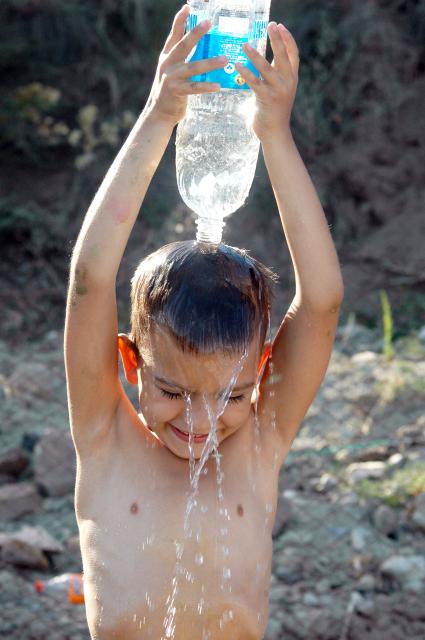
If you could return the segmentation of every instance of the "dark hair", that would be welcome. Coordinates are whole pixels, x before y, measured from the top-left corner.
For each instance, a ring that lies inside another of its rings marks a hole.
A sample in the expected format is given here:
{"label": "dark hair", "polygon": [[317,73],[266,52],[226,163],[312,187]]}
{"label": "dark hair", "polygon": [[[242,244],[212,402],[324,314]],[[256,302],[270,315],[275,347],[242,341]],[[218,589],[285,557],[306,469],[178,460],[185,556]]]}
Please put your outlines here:
{"label": "dark hair", "polygon": [[269,323],[273,281],[277,280],[275,274],[261,263],[248,255],[246,251],[222,244],[213,245],[188,241],[167,244],[144,259],[137,268],[131,281],[131,329],[130,338],[139,349],[153,326],[159,326],[166,329],[175,339],[182,350],[197,353],[210,353],[216,351],[236,352],[244,350],[260,328],[263,344]]}

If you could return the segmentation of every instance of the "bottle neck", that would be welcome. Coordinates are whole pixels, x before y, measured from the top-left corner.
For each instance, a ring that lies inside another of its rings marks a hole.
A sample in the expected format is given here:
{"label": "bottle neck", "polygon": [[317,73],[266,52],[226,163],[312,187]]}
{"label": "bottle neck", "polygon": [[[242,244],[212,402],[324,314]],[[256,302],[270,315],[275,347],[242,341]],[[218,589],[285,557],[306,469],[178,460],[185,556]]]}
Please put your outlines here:
{"label": "bottle neck", "polygon": [[196,240],[199,242],[204,242],[214,244],[219,244],[222,239],[223,229],[225,225],[224,220],[220,219],[214,219],[202,217],[198,217],[196,221],[197,227],[197,231]]}

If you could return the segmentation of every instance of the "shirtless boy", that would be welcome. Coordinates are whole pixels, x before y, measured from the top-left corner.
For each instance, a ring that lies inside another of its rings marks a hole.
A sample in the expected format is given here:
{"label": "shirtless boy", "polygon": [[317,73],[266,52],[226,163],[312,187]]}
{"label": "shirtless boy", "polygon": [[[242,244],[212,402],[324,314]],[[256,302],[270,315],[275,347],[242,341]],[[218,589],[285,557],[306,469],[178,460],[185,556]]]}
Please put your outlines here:
{"label": "shirtless boy", "polygon": [[[211,25],[203,23],[185,35],[187,5],[178,12],[162,52],[149,100],[106,176],[87,213],[72,256],[65,328],[65,357],[71,429],[77,455],[75,508],[80,534],[88,625],[92,639],[261,640],[267,625],[272,548],[271,535],[276,508],[278,475],[302,421],[323,379],[331,353],[343,291],[338,260],[321,204],[294,142],[289,125],[297,86],[299,59],[296,43],[284,26],[271,22],[268,29],[274,60],[271,65],[253,49],[245,52],[261,74],[261,80],[242,67],[237,68],[257,97],[253,126],[261,144],[294,268],[296,284],[293,300],[272,343],[272,365],[262,366],[270,299],[270,271],[245,253],[232,247],[176,243],[161,249],[140,264],[132,281],[131,334],[117,334],[116,276],[124,250],[147,189],[177,123],[184,117],[188,95],[218,90],[217,86],[190,82],[190,76],[227,65],[225,60],[215,59],[186,63],[187,55]],[[217,437],[219,457],[209,456],[199,478],[198,493],[190,511],[190,533],[185,528],[185,515],[190,488],[190,448],[197,465],[212,436]],[[128,399],[117,374],[119,352],[128,383],[138,385],[139,405],[137,412]]]}

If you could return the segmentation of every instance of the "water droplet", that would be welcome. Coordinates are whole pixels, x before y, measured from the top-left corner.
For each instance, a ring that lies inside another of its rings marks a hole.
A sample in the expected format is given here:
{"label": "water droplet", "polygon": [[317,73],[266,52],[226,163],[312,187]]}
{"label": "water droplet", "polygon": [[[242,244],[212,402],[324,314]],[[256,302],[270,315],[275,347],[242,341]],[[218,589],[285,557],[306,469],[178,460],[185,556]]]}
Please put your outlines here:
{"label": "water droplet", "polygon": [[206,513],[208,511],[208,507],[206,505],[202,505],[201,507],[201,511],[202,513]]}
{"label": "water droplet", "polygon": [[137,617],[135,613],[133,616],[133,622],[137,621],[136,620],[136,616]]}
{"label": "water droplet", "polygon": [[272,511],[272,505],[268,503],[266,505],[266,511],[267,513],[271,513]]}
{"label": "water droplet", "polygon": [[195,556],[195,563],[200,566],[201,565],[202,565],[204,561],[204,558],[202,554],[203,553],[197,552]]}
{"label": "water droplet", "polygon": [[223,616],[223,620],[225,623],[228,622],[233,619],[233,611],[231,610],[224,612]]}
{"label": "water droplet", "polygon": [[228,531],[228,528],[226,527],[224,527],[220,529],[220,534],[223,536],[227,535]]}
{"label": "water droplet", "polygon": [[223,545],[222,550],[223,548],[223,555],[227,557],[228,555],[229,557],[230,552],[229,548]]}
{"label": "water droplet", "polygon": [[203,607],[205,603],[204,599],[202,598],[201,598],[198,604],[198,612],[200,616],[202,613]]}
{"label": "water droplet", "polygon": [[223,578],[227,580],[231,578],[231,569],[227,567],[224,567],[223,570]]}

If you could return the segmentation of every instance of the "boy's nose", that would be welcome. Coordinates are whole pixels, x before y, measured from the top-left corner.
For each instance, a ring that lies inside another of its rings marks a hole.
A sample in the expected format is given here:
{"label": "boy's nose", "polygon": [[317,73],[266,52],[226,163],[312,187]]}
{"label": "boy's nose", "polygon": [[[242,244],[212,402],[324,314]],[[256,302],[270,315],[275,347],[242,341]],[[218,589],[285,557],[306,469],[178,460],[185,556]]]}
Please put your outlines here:
{"label": "boy's nose", "polygon": [[217,420],[217,414],[218,408],[208,401],[200,398],[193,402],[192,403],[192,407],[193,433],[200,435],[204,435],[210,432],[213,427],[214,422]]}

